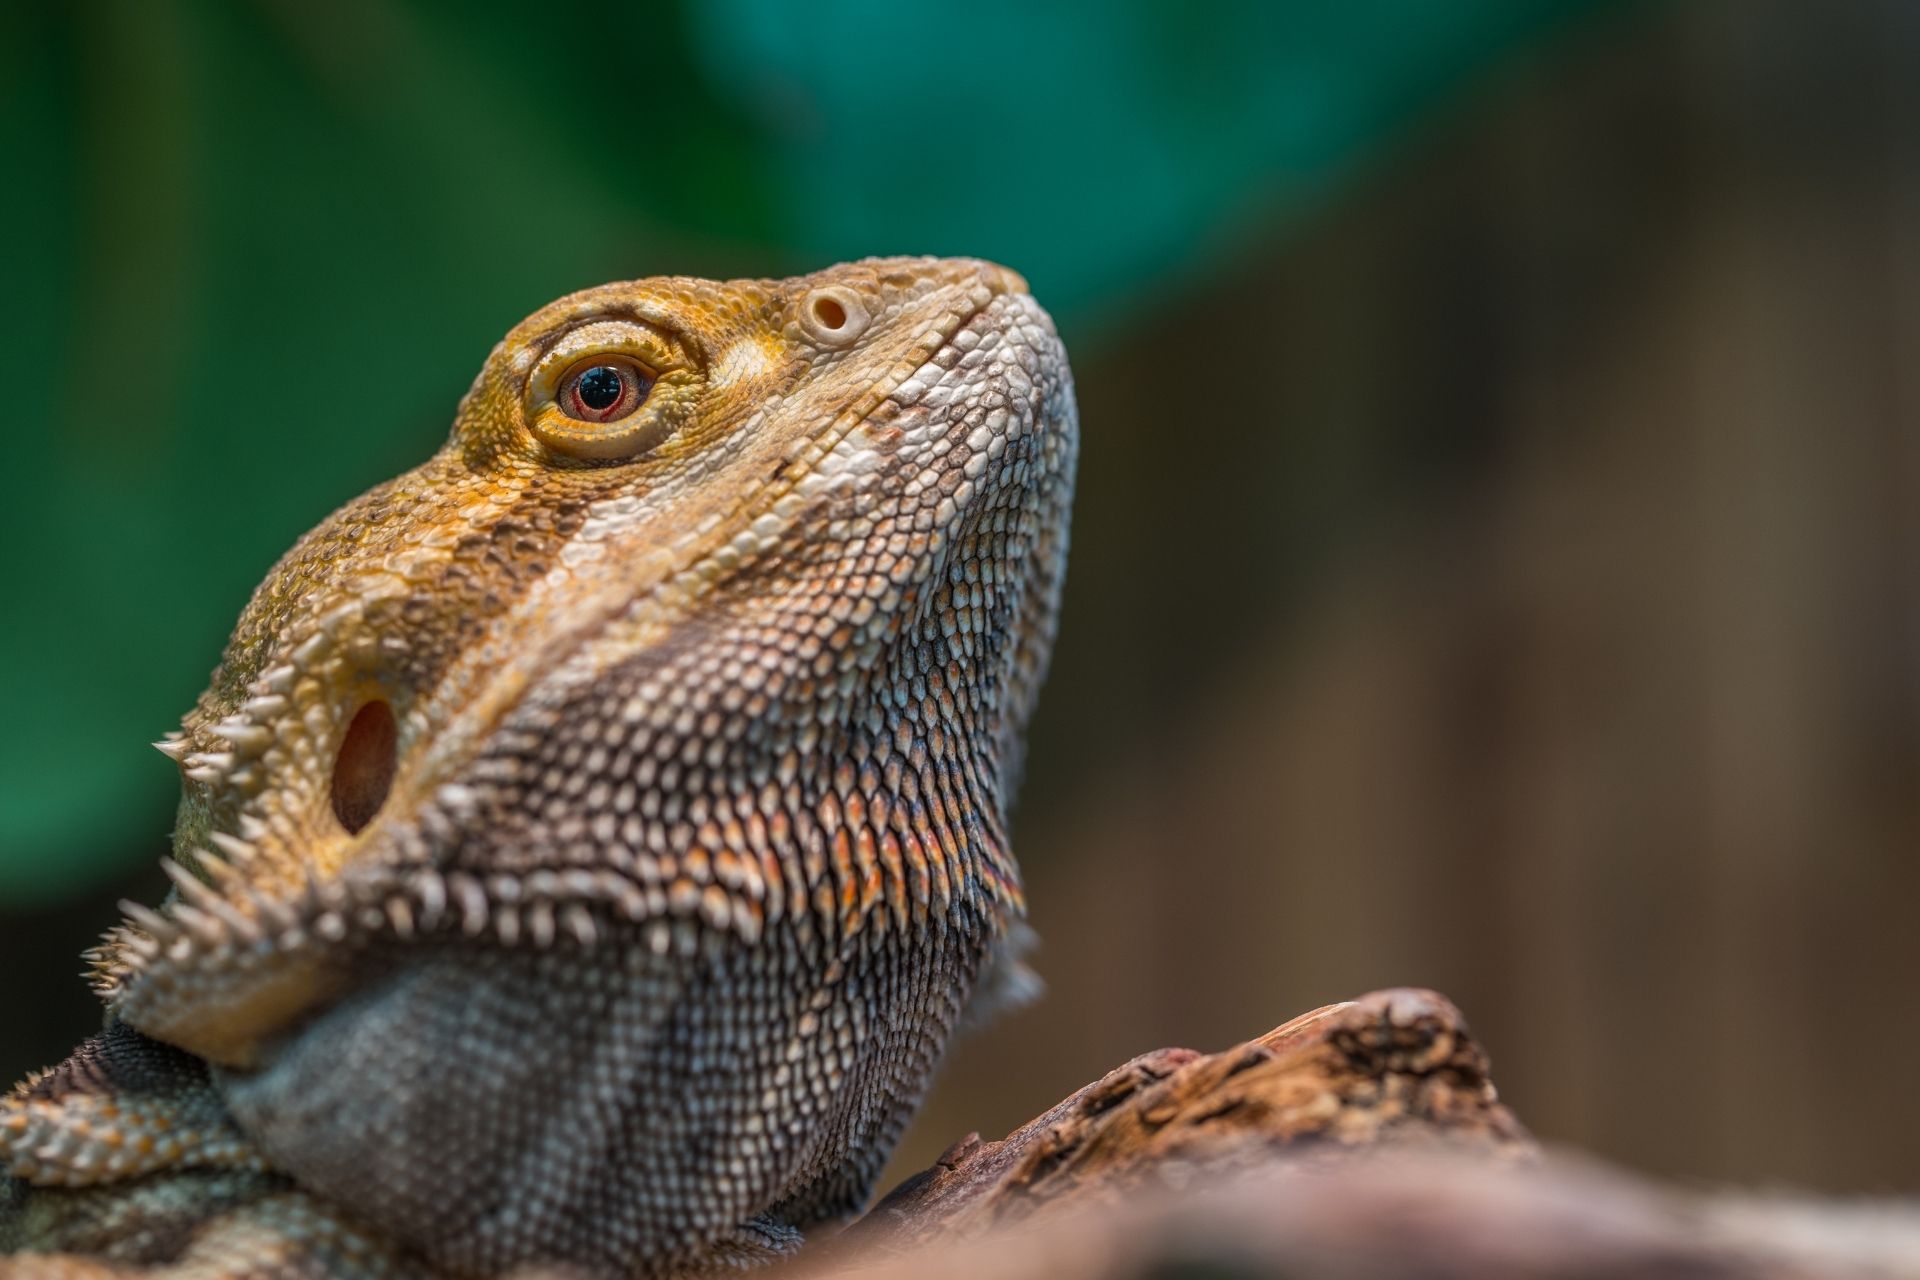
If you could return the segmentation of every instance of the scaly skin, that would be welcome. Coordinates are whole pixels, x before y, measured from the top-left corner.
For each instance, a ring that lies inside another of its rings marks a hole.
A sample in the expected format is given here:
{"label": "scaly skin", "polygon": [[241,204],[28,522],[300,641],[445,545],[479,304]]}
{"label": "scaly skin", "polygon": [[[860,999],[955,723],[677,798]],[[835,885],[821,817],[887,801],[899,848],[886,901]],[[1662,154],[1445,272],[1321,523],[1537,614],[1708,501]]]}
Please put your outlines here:
{"label": "scaly skin", "polygon": [[[1052,326],[1013,273],[972,260],[879,259],[785,281],[651,280],[592,289],[547,306],[512,331],[487,361],[436,457],[351,503],[300,541],[259,586],[183,733],[160,744],[183,768],[172,898],[157,912],[134,906],[94,959],[108,1031],[0,1105],[0,1249],[33,1250],[0,1272],[75,1276],[154,1266],[171,1275],[488,1275],[540,1263],[608,1277],[740,1264],[791,1250],[805,1226],[854,1212],[912,1112],[959,1016],[1024,909],[1004,819],[1057,611],[1076,435],[1070,376]],[[653,377],[636,409],[597,423],[572,379],[601,364]]]}

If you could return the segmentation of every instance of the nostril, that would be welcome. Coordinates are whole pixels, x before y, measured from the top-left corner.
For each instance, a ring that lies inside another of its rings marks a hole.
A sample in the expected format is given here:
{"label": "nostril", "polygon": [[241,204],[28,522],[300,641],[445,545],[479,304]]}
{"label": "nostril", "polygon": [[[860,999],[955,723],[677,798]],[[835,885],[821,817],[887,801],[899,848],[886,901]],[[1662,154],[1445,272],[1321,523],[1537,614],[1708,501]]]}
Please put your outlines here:
{"label": "nostril", "polygon": [[834,331],[844,328],[847,321],[847,312],[845,306],[838,300],[829,296],[821,295],[815,297],[812,302],[813,316],[817,324],[825,330]]}
{"label": "nostril", "polygon": [[332,810],[346,832],[357,833],[374,817],[386,799],[395,772],[397,729],[391,706],[383,700],[372,700],[361,707],[349,724],[336,757],[331,786]]}
{"label": "nostril", "polygon": [[858,293],[844,286],[827,286],[813,291],[807,295],[799,309],[800,324],[812,341],[826,348],[843,348],[856,341],[868,327],[870,316]]}

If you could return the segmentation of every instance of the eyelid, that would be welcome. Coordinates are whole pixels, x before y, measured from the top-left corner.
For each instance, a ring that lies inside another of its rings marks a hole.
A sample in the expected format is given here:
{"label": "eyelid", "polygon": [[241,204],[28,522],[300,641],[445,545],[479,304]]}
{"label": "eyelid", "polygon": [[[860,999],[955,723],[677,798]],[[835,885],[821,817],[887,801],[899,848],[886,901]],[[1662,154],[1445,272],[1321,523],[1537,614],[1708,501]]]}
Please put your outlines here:
{"label": "eyelid", "polygon": [[655,379],[688,363],[672,338],[650,326],[631,320],[599,320],[572,328],[556,338],[539,359],[529,377],[528,394],[531,405],[552,402],[565,375],[582,360],[598,355],[621,355],[633,360]]}

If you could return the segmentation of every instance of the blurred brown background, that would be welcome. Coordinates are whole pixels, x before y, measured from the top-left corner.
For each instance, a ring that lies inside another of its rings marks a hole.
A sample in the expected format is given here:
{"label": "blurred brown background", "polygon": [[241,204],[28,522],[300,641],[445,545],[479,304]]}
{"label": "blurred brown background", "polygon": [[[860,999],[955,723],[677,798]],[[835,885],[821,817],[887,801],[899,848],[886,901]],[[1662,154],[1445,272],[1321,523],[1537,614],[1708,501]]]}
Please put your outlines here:
{"label": "blurred brown background", "polygon": [[1533,59],[1372,168],[1299,237],[1160,309],[1078,363],[1086,437],[1067,623],[1034,745],[1033,799],[1018,830],[1051,997],[961,1050],[903,1168],[973,1126],[995,1135],[1135,1052],[1166,1042],[1219,1048],[1315,1005],[1386,984],[1434,985],[1461,1003],[1492,1051],[1506,1098],[1539,1133],[1667,1173],[1855,1188],[1920,1189],[1920,1017],[1920,858],[1920,10],[1901,4],[1796,5],[1725,0],[1677,8]]}
{"label": "blurred brown background", "polygon": [[[1920,1190],[1919,1018],[1920,610],[1920,10],[1904,0],[1703,0],[1594,6],[1463,64],[1305,197],[1256,184],[1202,233],[1210,250],[1117,296],[1019,259],[1075,351],[1085,438],[1064,626],[1015,825],[1050,995],[959,1048],[895,1169],[917,1168],[970,1128],[994,1137],[1131,1055],[1166,1043],[1220,1048],[1316,1005],[1392,983],[1439,987],[1462,1005],[1492,1053],[1505,1096],[1537,1133],[1657,1172],[1850,1189]],[[165,797],[142,791],[138,829],[70,893],[19,895],[0,916],[0,961],[14,977],[0,1053],[11,1072],[56,1056],[97,1017],[71,972],[121,893],[156,900]],[[265,506],[258,547],[194,625],[192,660],[169,660],[182,711],[250,582],[288,539],[325,511]],[[423,408],[444,413],[493,335],[548,295],[602,278],[591,256],[478,308]],[[756,248],[752,228],[679,244],[670,269],[763,272],[815,265]],[[363,485],[427,452],[444,419],[355,461]],[[1016,257],[1019,245],[880,245]],[[610,260],[604,276],[670,268],[638,254]],[[15,666],[21,699],[44,673]]]}

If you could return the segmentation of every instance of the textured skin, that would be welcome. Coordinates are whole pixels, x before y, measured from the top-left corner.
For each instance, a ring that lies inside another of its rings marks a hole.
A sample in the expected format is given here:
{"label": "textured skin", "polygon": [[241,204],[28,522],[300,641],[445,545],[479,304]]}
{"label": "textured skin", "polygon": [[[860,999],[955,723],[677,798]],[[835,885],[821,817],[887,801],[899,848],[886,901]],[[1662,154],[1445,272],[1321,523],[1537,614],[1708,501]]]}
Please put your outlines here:
{"label": "textured skin", "polygon": [[[159,745],[183,767],[173,898],[157,913],[137,906],[94,957],[109,1032],[0,1105],[1,1247],[67,1252],[0,1273],[89,1275],[96,1262],[163,1265],[176,1275],[487,1275],[542,1262],[607,1276],[742,1264],[792,1249],[806,1226],[856,1210],[914,1108],[957,1020],[1024,909],[1004,819],[1057,611],[1076,435],[1070,375],[1050,323],[1013,272],[972,260],[877,259],[786,281],[651,280],[587,290],[537,311],[494,350],[434,459],[351,503],[295,545],[257,590],[185,731]],[[554,402],[568,372],[606,358],[628,358],[657,378],[631,418],[604,426],[573,421]],[[118,1155],[159,1132],[164,1154]]]}

